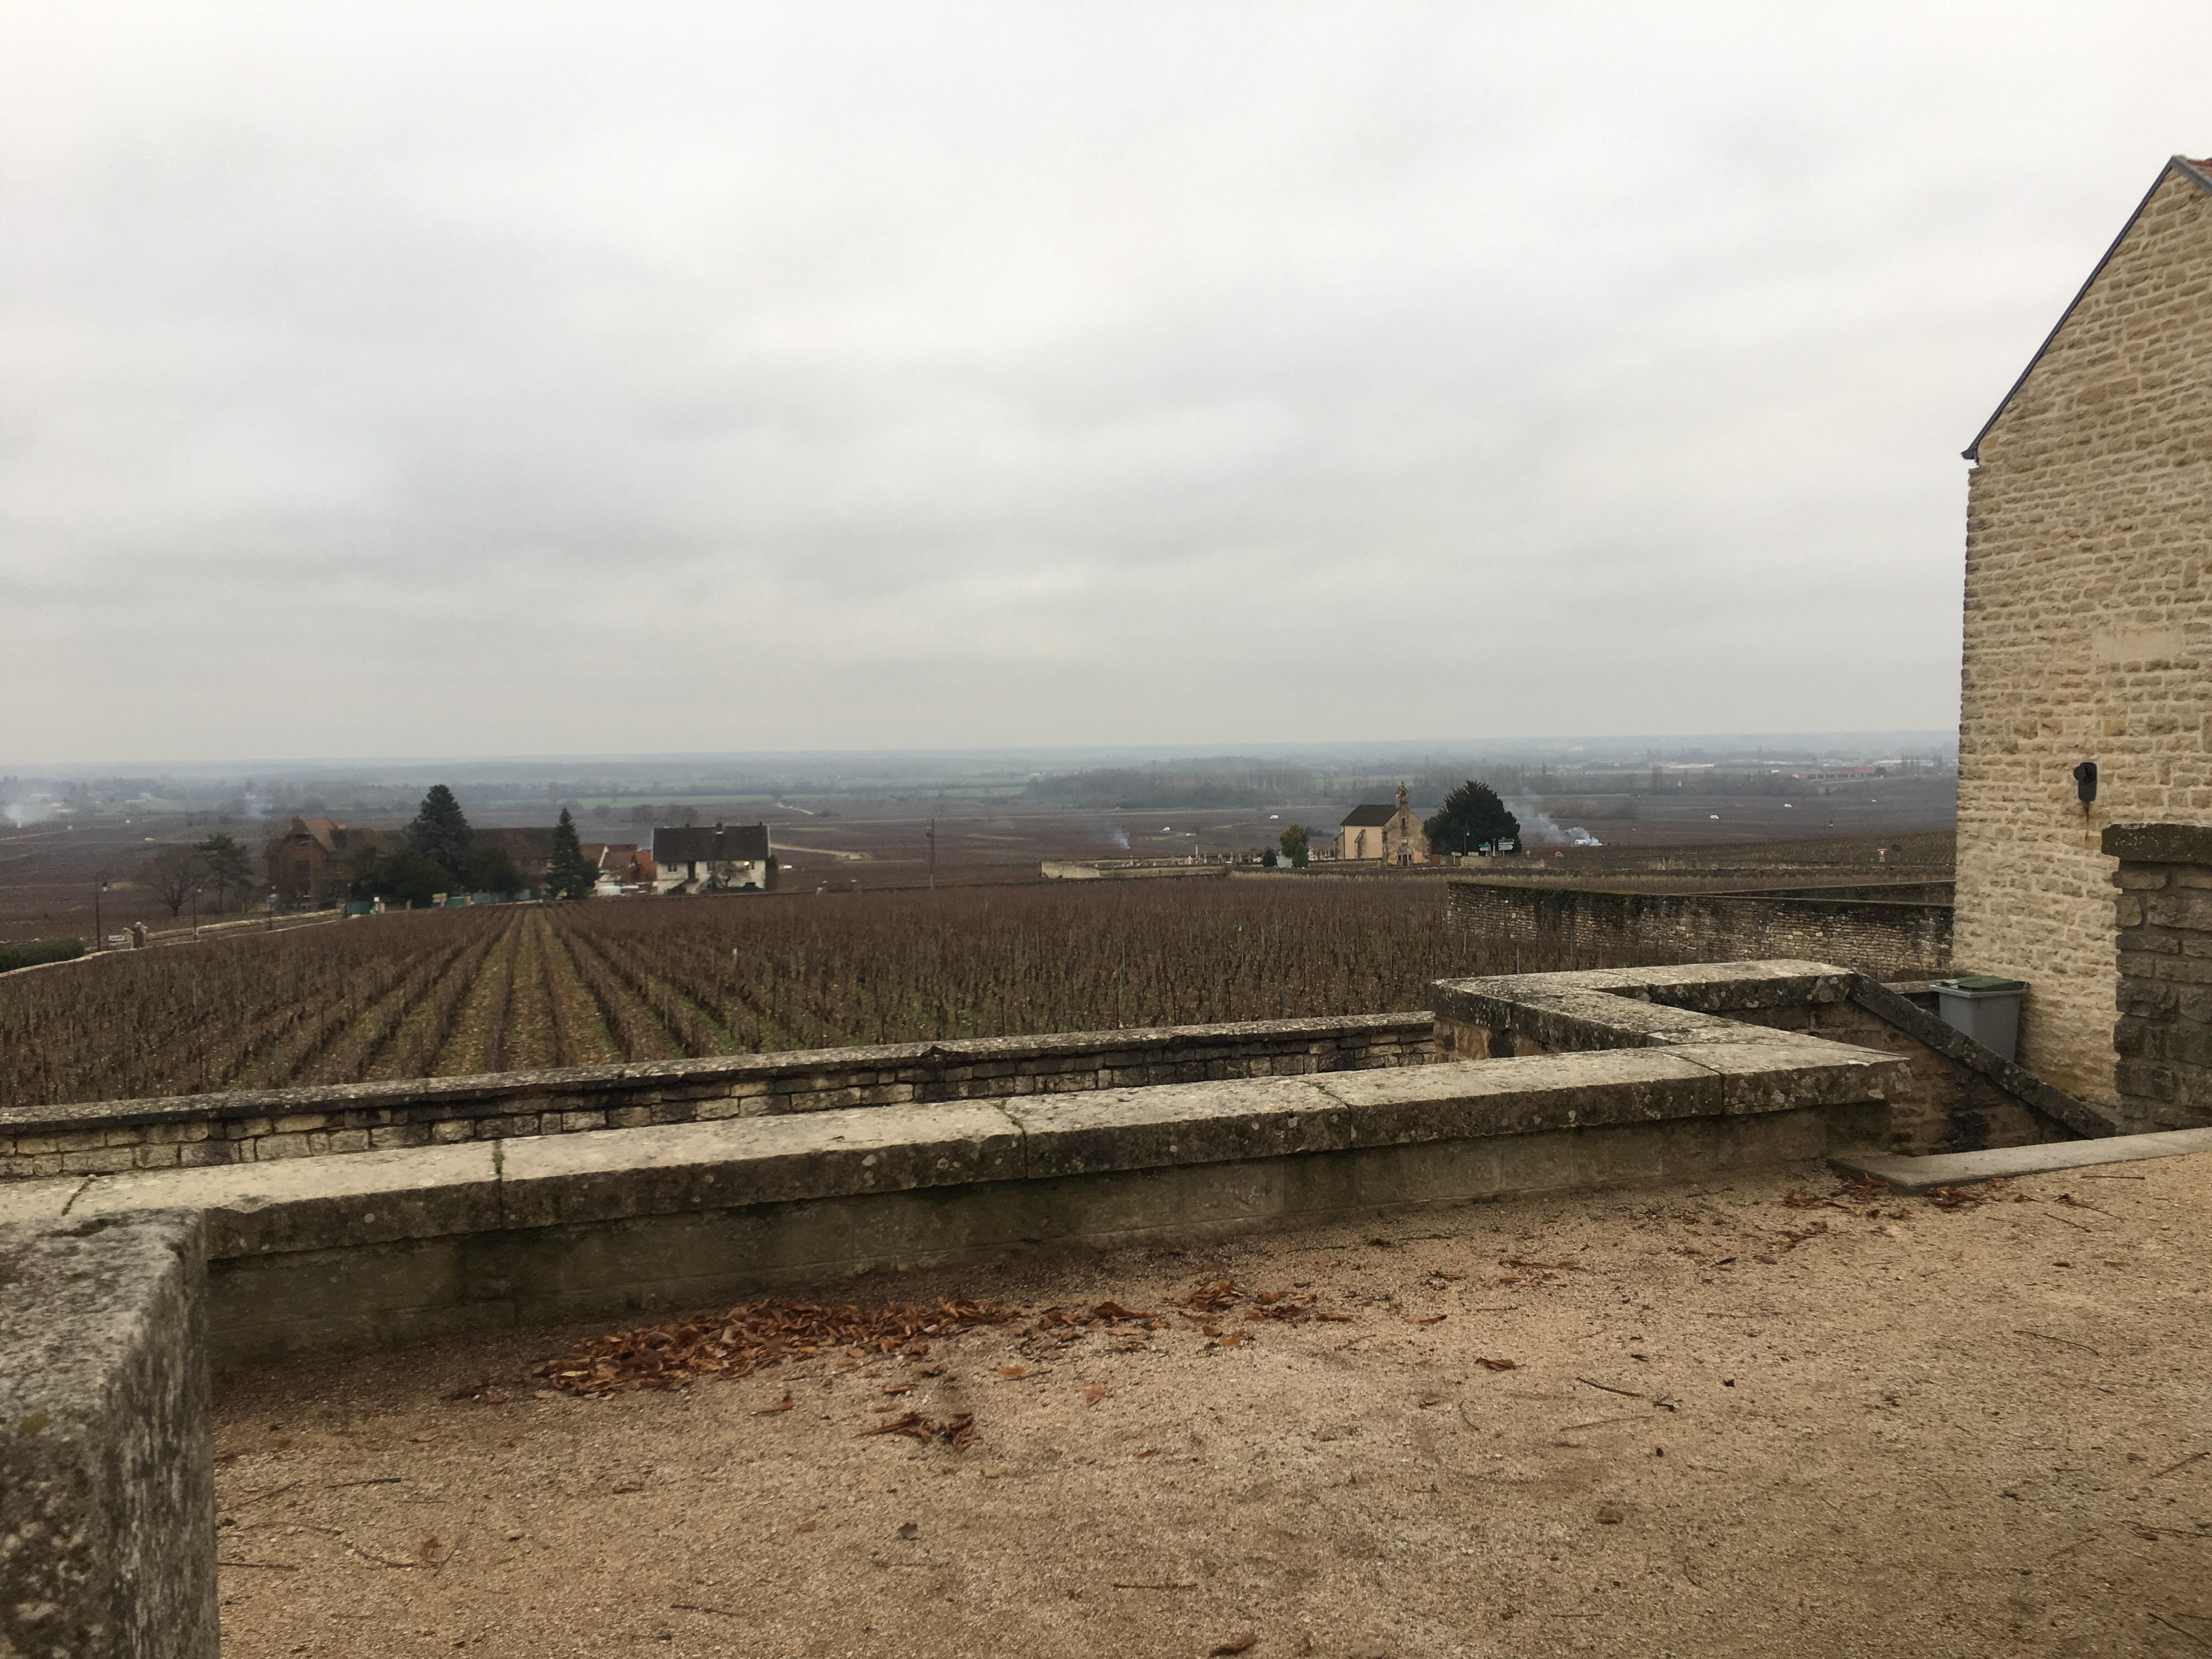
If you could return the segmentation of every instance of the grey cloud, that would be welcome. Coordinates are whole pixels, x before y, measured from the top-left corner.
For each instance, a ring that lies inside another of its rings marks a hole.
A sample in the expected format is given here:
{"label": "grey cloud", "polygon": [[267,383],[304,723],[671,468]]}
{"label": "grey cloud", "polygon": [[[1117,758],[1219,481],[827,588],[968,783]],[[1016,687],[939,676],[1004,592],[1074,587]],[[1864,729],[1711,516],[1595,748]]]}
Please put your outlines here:
{"label": "grey cloud", "polygon": [[[1251,741],[1556,732],[1946,726],[1954,712],[1964,445],[2167,152],[2205,144],[2192,65],[2212,27],[2193,6],[2118,6],[2090,33],[2073,11],[2019,7],[1310,8],[1198,7],[226,9],[19,14],[0,87],[0,759],[665,748],[651,710],[687,709],[685,748]],[[90,630],[104,684],[59,706],[37,694],[81,670]],[[321,704],[270,704],[266,687],[287,677],[343,689]],[[1370,700],[1337,691],[1364,672],[1405,690]]]}

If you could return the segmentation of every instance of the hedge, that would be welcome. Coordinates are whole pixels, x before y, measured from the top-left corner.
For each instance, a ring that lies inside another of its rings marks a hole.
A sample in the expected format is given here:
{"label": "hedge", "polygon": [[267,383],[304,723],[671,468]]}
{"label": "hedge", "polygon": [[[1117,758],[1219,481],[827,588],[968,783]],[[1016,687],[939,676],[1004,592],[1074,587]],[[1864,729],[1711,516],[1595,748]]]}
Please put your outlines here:
{"label": "hedge", "polygon": [[71,938],[33,941],[18,944],[0,944],[0,972],[35,965],[73,959],[84,954],[85,946],[82,939]]}

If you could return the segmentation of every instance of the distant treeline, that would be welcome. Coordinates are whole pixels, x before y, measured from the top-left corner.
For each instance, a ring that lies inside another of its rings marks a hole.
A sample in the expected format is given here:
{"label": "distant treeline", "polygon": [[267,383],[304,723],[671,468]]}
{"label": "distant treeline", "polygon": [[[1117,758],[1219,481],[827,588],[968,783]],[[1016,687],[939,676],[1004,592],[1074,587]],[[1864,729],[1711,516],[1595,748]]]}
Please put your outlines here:
{"label": "distant treeline", "polygon": [[1160,767],[1139,769],[1096,769],[1032,780],[1023,793],[1024,800],[1060,806],[1100,809],[1158,809],[1263,806],[1292,801],[1326,800],[1334,797],[1318,793],[1315,775],[1296,768],[1221,771]]}
{"label": "distant treeline", "polygon": [[[1387,803],[1399,782],[1407,784],[1415,806],[1431,810],[1470,777],[1483,781],[1504,798],[1629,796],[1650,794],[1818,796],[1871,784],[1875,779],[1803,779],[1792,775],[1809,769],[1804,763],[1737,769],[1680,770],[1656,766],[1563,773],[1545,766],[1484,764],[1411,769],[1400,773],[1345,772],[1230,762],[1088,769],[1036,778],[1023,791],[1025,801],[1066,808],[1154,810]],[[1925,761],[1883,769],[1883,777],[1929,776],[1933,770]],[[1589,816],[1607,816],[1607,810],[1593,800],[1561,807]],[[1632,816],[1625,800],[1612,808],[1612,816]]]}

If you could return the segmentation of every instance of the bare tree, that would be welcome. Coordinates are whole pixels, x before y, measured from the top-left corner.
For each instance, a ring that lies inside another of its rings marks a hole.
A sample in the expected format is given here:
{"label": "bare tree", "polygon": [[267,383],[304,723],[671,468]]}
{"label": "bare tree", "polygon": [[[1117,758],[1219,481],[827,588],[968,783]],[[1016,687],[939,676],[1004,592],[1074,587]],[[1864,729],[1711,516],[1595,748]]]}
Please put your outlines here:
{"label": "bare tree", "polygon": [[168,909],[173,918],[178,916],[194,889],[203,878],[204,870],[198,853],[192,848],[182,845],[164,847],[146,860],[138,872],[138,878]]}

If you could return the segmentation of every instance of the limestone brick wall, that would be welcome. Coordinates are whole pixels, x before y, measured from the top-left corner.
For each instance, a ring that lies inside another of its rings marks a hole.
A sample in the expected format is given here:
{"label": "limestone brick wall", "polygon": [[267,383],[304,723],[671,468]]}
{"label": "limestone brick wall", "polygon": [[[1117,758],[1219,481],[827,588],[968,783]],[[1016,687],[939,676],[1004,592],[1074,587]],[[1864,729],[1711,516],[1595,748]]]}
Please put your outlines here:
{"label": "limestone brick wall", "polygon": [[[2212,530],[2212,194],[2198,174],[2170,167],[2105,264],[1978,445],[1970,483],[1966,562],[1954,963],[1959,969],[2027,980],[2020,1058],[2045,1080],[2088,1100],[2114,1102],[2112,860],[2100,850],[2100,833],[2114,820],[2212,823],[2212,586],[2208,586],[2208,530]],[[2099,799],[2085,811],[2069,775],[2085,758],[2100,768]]]}

